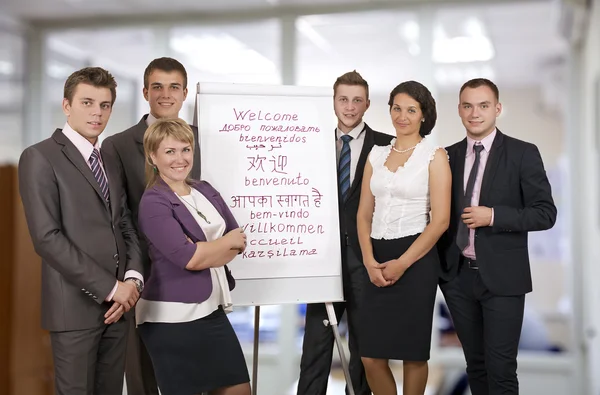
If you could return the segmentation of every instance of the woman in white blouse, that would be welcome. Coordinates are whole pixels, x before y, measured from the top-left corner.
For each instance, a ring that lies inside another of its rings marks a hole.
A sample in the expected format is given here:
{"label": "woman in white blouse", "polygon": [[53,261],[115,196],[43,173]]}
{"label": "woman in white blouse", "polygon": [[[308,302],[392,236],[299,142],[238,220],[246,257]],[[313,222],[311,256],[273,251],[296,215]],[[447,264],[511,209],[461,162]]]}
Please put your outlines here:
{"label": "woman in white blouse", "polygon": [[423,395],[426,387],[431,340],[433,312],[437,287],[439,262],[435,244],[448,226],[450,217],[451,173],[446,152],[427,138],[435,125],[437,116],[435,101],[427,88],[418,82],[408,80],[392,90],[389,100],[390,112],[396,135],[389,146],[374,146],[365,167],[359,208],[357,218],[359,240],[369,280],[365,285],[364,298],[361,308],[361,326],[359,330],[359,346],[369,385],[375,395],[397,394],[395,381],[389,366],[389,359],[403,360],[403,395]]}

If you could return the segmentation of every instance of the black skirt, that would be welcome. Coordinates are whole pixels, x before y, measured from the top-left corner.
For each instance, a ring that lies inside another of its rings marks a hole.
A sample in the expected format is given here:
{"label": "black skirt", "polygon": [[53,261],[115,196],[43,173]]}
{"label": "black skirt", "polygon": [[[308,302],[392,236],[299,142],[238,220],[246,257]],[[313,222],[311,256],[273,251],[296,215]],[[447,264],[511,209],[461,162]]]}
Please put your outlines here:
{"label": "black skirt", "polygon": [[220,308],[208,316],[194,321],[182,323],[144,323],[138,327],[140,335],[151,357],[159,388],[163,395],[190,395],[215,390],[220,388],[249,382],[248,370],[239,341],[223,309]]}
{"label": "black skirt", "polygon": [[[361,357],[413,361],[427,361],[430,357],[433,314],[438,282],[439,259],[435,245],[425,256],[413,264],[393,286],[380,288],[372,284],[367,275],[364,290],[364,298],[360,311],[361,316],[359,346]],[[419,234],[398,239],[386,240],[371,239],[375,258],[380,263],[399,258],[411,245]]]}

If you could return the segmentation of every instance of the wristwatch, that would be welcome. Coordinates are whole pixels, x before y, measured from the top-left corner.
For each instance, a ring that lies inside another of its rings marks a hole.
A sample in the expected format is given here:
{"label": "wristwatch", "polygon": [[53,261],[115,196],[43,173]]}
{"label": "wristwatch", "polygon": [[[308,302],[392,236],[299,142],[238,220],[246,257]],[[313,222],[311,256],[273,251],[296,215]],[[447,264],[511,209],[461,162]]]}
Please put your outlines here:
{"label": "wristwatch", "polygon": [[144,286],[142,281],[136,278],[132,277],[128,278],[124,280],[127,281],[131,280],[135,285],[139,294],[140,293],[143,291]]}

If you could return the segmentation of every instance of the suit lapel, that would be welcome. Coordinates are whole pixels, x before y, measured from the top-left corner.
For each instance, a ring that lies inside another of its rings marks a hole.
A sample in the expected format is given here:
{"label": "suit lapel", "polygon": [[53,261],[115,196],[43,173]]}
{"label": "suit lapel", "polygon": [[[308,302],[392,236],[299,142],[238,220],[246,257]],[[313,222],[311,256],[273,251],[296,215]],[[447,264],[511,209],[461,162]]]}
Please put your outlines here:
{"label": "suit lapel", "polygon": [[195,126],[191,126],[193,133],[194,131],[194,135],[196,146],[194,149],[193,167],[191,173],[191,178],[195,180],[201,180],[201,169],[200,154],[200,150],[199,129]]}
{"label": "suit lapel", "polygon": [[146,157],[144,155],[143,140],[145,132],[147,128],[148,127],[146,122],[148,115],[149,114],[145,114],[141,119],[135,127],[134,138],[137,144],[138,149],[142,155],[142,157]]}
{"label": "suit lapel", "polygon": [[501,156],[504,148],[503,143],[503,134],[498,130],[497,130],[484,171],[479,201],[482,202],[482,199],[487,196],[488,193],[493,180],[494,179],[499,162]]}
{"label": "suit lapel", "polygon": [[182,226],[186,234],[192,238],[194,242],[199,241],[206,241],[206,236],[197,222],[187,207],[176,195],[165,182],[159,179],[157,183],[153,188],[165,195],[172,205],[175,217]]}
{"label": "suit lapel", "polygon": [[54,134],[53,137],[57,143],[63,146],[62,151],[69,160],[81,173],[94,189],[105,206],[108,210],[109,207],[100,189],[99,185],[87,163],[80,152],[67,137],[63,134],[61,129],[57,129]]}
{"label": "suit lapel", "polygon": [[120,213],[121,200],[120,191],[121,186],[119,183],[119,179],[118,170],[113,167],[113,162],[109,160],[105,162],[103,156],[103,163],[106,174],[108,180],[110,201],[110,207],[112,218],[116,221],[118,220],[118,216]]}
{"label": "suit lapel", "polygon": [[374,132],[369,126],[365,124],[364,131],[365,135],[363,144],[361,152],[358,160],[356,169],[351,187],[348,195],[348,199],[358,191],[359,193],[361,187],[363,175],[363,171],[366,163],[367,158],[374,144]]}
{"label": "suit lapel", "polygon": [[467,140],[466,138],[458,144],[456,148],[456,154],[454,158],[454,162],[455,166],[452,172],[453,179],[457,181],[452,183],[453,187],[454,202],[460,202],[456,206],[458,210],[462,211],[462,206],[465,192],[464,191],[464,173],[466,157]]}

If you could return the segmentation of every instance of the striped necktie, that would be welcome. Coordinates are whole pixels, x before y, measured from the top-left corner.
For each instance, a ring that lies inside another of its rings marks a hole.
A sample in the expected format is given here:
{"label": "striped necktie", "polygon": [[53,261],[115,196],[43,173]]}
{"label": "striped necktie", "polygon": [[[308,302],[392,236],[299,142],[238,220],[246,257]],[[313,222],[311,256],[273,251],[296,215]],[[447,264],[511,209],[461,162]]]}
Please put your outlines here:
{"label": "striped necktie", "polygon": [[98,150],[94,148],[92,153],[88,161],[89,161],[91,168],[93,174],[95,178],[106,201],[109,202],[109,192],[108,183],[105,175],[102,169],[102,166],[100,162],[100,158]]}
{"label": "striped necktie", "polygon": [[345,202],[347,198],[351,183],[350,182],[351,158],[351,153],[350,144],[349,144],[353,137],[348,135],[342,135],[341,138],[343,143],[339,159],[338,174],[338,179],[342,201]]}

